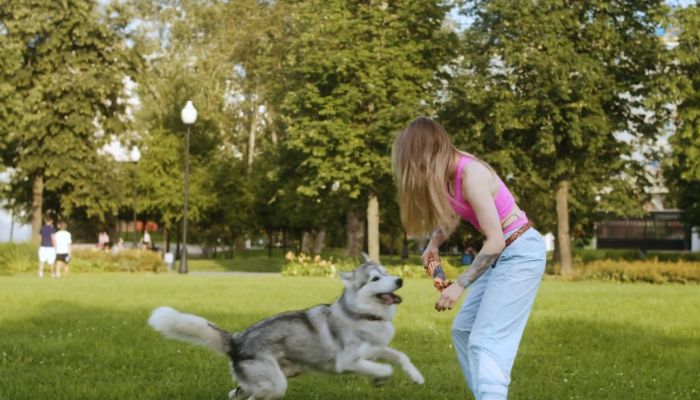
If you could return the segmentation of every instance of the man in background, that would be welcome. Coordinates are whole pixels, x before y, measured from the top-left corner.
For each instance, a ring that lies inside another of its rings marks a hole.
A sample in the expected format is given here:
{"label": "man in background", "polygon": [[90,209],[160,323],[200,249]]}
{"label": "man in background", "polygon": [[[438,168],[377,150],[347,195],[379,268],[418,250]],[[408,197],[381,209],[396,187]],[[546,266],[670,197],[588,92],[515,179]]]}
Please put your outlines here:
{"label": "man in background", "polygon": [[48,262],[53,277],[55,276],[54,265],[56,256],[55,247],[55,230],[53,226],[53,220],[51,216],[45,215],[44,222],[40,230],[40,247],[38,253],[39,262],[38,273],[39,278],[43,278],[44,274],[44,264]]}
{"label": "man in background", "polygon": [[71,234],[66,229],[66,221],[59,221],[59,231],[55,233],[56,264],[56,276],[60,278],[62,266],[65,277],[68,275],[72,240]]}

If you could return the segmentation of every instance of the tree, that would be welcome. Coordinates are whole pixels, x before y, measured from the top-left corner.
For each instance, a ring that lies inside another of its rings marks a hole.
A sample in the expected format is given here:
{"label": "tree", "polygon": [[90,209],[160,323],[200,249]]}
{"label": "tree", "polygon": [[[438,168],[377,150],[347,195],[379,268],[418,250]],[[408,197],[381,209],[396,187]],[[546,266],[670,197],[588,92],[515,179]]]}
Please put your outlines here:
{"label": "tree", "polygon": [[[276,106],[285,129],[285,138],[282,142],[284,162],[289,164],[298,178],[287,191],[298,193],[311,204],[322,202],[324,206],[345,209],[347,216],[347,250],[349,255],[358,256],[363,247],[365,216],[369,205],[372,216],[377,214],[379,188],[393,184],[390,173],[389,146],[392,136],[420,113],[429,113],[433,98],[440,88],[441,66],[449,60],[455,36],[442,25],[450,4],[440,1],[351,2],[333,0],[290,3],[288,40],[283,43],[286,48],[278,73],[279,91],[285,95]],[[369,248],[378,250],[378,244],[372,243]],[[369,232],[377,232],[377,227],[371,227]]]}
{"label": "tree", "polygon": [[[145,64],[144,73],[139,79],[139,94],[143,105],[137,116],[139,132],[144,142],[162,140],[172,146],[168,150],[152,147],[151,155],[181,172],[181,135],[184,129],[179,119],[179,111],[185,100],[192,100],[199,111],[200,118],[193,127],[192,148],[193,165],[201,167],[201,183],[211,187],[207,198],[197,199],[194,195],[189,203],[200,211],[200,237],[206,241],[231,240],[260,227],[259,214],[251,212],[255,198],[249,184],[253,176],[265,176],[253,167],[254,156],[266,145],[264,134],[268,132],[265,109],[266,97],[265,75],[270,68],[267,61],[266,39],[274,24],[267,22],[272,5],[252,0],[235,2],[215,1],[192,1],[146,0],[134,2],[143,23],[140,28]],[[145,196],[144,204],[153,203],[152,213],[159,208],[170,212],[161,215],[169,221],[179,220],[182,190],[182,174],[167,170],[159,176],[143,181],[141,196]],[[198,183],[193,181],[193,193]],[[166,184],[170,189],[161,191]]]}
{"label": "tree", "polygon": [[615,196],[608,195],[614,187],[635,195],[644,181],[641,167],[630,157],[637,144],[656,139],[669,115],[659,91],[665,78],[663,45],[656,34],[656,28],[662,25],[667,9],[663,1],[625,2],[592,1],[584,2],[563,0],[535,2],[484,1],[469,1],[465,12],[475,20],[463,35],[463,61],[450,85],[450,93],[442,114],[448,129],[457,135],[457,141],[499,167],[507,184],[514,190],[537,225],[547,227],[554,222],[551,215],[556,215],[556,254],[564,274],[571,274],[570,223],[577,216],[590,215],[595,196],[601,196],[610,207]]}
{"label": "tree", "polygon": [[669,141],[671,146],[671,154],[666,160],[666,178],[679,207],[684,210],[685,216],[688,226],[700,226],[700,5],[696,5],[676,10],[678,43],[673,52],[678,79],[677,86],[678,102],[675,122],[676,128]]}
{"label": "tree", "polygon": [[125,40],[127,19],[118,6],[108,6],[104,14],[100,14],[95,2],[90,0],[68,0],[59,2],[47,0],[30,0],[21,2],[2,0],[0,4],[0,52],[3,56],[3,67],[0,71],[0,115],[6,118],[0,127],[5,143],[4,164],[15,169],[12,177],[15,189],[9,192],[17,195],[31,181],[31,205],[33,237],[38,238],[45,193],[60,195],[60,207],[64,214],[70,214],[76,208],[83,208],[89,216],[99,216],[116,212],[119,189],[103,183],[113,170],[110,157],[98,154],[98,150],[114,135],[119,135],[124,128],[124,78],[137,67]]}

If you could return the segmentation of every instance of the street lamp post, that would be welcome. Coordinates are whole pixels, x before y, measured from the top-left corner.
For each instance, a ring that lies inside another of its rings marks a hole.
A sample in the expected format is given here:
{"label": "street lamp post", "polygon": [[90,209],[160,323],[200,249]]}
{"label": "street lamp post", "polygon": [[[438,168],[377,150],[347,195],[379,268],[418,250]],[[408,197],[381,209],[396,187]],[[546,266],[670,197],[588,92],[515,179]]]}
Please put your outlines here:
{"label": "street lamp post", "polygon": [[141,154],[137,147],[133,147],[129,154],[129,160],[133,163],[132,174],[133,178],[132,182],[133,188],[132,198],[133,204],[132,210],[133,222],[133,227],[132,244],[134,249],[138,248],[137,244],[138,242],[137,221],[137,208],[138,194],[137,190],[138,184],[138,173],[137,169]]}
{"label": "street lamp post", "polygon": [[186,105],[181,111],[181,117],[182,121],[187,127],[186,137],[185,156],[184,183],[184,205],[183,214],[182,237],[182,241],[183,245],[179,268],[178,272],[183,274],[188,272],[187,230],[188,218],[189,181],[189,158],[190,136],[190,131],[191,127],[195,122],[197,118],[197,111],[191,101],[187,101]]}

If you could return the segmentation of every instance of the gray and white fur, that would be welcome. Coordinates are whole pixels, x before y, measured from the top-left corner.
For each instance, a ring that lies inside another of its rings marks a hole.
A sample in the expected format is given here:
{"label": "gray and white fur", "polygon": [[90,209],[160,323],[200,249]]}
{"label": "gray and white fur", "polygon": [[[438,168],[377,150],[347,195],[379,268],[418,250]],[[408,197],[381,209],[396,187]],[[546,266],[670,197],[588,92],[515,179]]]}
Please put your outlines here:
{"label": "gray and white fur", "polygon": [[307,371],[315,371],[338,374],[343,373],[356,373],[372,377],[376,386],[384,383],[393,373],[392,365],[378,362],[382,360],[398,364],[415,384],[424,384],[424,378],[406,355],[388,346],[395,333],[392,323],[400,297],[393,293],[403,285],[402,279],[388,275],[385,269],[365,257],[366,261],[353,271],[339,274],[345,288],[341,297],[329,305],[319,305],[305,310],[282,313],[256,323],[243,332],[233,333],[222,330],[201,317],[182,313],[166,306],[154,310],[148,322],[157,331],[168,337],[203,346],[229,356],[232,373],[238,386],[228,394],[230,399],[249,399],[264,400],[284,397],[287,387],[287,379]]}

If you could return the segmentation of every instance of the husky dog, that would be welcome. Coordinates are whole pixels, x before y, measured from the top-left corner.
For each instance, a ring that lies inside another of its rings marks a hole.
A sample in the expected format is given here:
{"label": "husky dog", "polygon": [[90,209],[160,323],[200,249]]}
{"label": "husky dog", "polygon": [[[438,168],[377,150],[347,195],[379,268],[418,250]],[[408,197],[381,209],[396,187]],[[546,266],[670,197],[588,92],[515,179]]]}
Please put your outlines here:
{"label": "husky dog", "polygon": [[395,334],[392,321],[401,298],[393,293],[404,284],[401,278],[388,275],[383,267],[373,262],[365,254],[365,262],[353,271],[339,274],[345,288],[340,298],[329,305],[319,305],[305,310],[282,313],[256,323],[243,332],[229,333],[200,317],[179,312],[171,308],[163,307],[154,310],[148,323],[164,336],[204,346],[230,357],[231,370],[238,386],[228,394],[230,399],[276,399],[284,396],[287,388],[287,379],[307,371],[317,371],[329,373],[359,373],[373,378],[375,385],[381,385],[392,375],[393,367],[375,360],[384,360],[398,364],[415,384],[423,384],[425,379],[405,354],[387,346]]}

